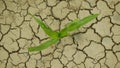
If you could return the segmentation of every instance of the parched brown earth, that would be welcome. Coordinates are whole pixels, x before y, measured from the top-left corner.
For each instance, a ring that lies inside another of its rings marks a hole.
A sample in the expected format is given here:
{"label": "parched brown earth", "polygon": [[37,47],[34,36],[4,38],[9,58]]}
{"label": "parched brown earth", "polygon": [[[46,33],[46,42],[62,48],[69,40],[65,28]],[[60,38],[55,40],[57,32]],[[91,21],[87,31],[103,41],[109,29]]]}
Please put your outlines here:
{"label": "parched brown earth", "polygon": [[[0,0],[0,68],[120,68],[120,0]],[[44,42],[49,39],[49,38],[31,16],[28,14],[29,12],[35,15],[43,21],[48,25],[54,30],[58,31],[65,27],[66,24],[73,20],[77,18],[81,19],[91,14],[99,13],[100,15],[94,20],[77,30],[71,33],[71,36],[66,37],[62,39],[59,43],[55,44],[47,49],[44,50],[40,52],[28,52],[27,48],[38,45],[43,42]]]}

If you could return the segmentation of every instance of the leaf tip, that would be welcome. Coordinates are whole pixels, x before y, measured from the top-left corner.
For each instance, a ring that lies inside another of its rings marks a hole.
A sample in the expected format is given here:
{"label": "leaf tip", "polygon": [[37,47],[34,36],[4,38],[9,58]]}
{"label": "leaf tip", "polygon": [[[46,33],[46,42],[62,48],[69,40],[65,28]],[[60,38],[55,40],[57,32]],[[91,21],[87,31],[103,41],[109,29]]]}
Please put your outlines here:
{"label": "leaf tip", "polygon": [[95,18],[96,17],[101,14],[94,14]]}

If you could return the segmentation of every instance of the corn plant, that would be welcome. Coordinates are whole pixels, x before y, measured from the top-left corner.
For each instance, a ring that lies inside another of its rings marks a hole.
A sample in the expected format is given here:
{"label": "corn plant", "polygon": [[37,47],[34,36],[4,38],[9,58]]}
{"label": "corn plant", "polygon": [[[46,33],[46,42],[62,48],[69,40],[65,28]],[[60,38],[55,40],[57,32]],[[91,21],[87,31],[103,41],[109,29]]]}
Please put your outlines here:
{"label": "corn plant", "polygon": [[68,24],[67,25],[67,26],[60,31],[59,32],[55,31],[54,31],[47,25],[42,21],[30,13],[28,14],[31,15],[40,26],[48,36],[50,36],[51,39],[46,42],[42,43],[41,45],[28,48],[28,51],[32,52],[33,51],[40,51],[47,48],[52,45],[56,43],[62,38],[68,36],[69,36],[70,32],[75,30],[79,28],[92,20],[96,18],[99,14],[96,14],[90,15],[80,20],[80,19],[73,20],[73,21]]}

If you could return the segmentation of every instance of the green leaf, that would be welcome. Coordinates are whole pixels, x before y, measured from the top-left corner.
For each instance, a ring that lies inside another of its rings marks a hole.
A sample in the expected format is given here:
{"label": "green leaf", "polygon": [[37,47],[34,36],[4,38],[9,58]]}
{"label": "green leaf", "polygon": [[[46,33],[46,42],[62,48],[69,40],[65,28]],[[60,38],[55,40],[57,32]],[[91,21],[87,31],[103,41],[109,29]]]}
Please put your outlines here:
{"label": "green leaf", "polygon": [[96,18],[99,14],[93,14],[95,15],[90,15],[80,20],[78,19],[73,21],[63,29],[59,32],[59,35],[61,38],[69,35],[69,31],[70,32],[74,30],[79,28],[92,20]]}
{"label": "green leaf", "polygon": [[43,22],[39,19],[35,17],[35,16],[30,13],[29,13],[35,20],[41,27],[45,32],[46,34],[52,38],[57,38],[58,36],[58,32],[53,31],[50,27],[45,24],[43,23],[45,22]]}
{"label": "green leaf", "polygon": [[28,51],[32,52],[33,51],[40,51],[47,48],[53,44],[57,43],[59,40],[60,39],[52,39],[48,41],[41,44],[41,45],[33,47],[28,48]]}
{"label": "green leaf", "polygon": [[40,51],[47,48],[53,44],[58,42],[60,38],[64,37],[69,35],[69,31],[70,32],[81,27],[82,26],[94,19],[98,16],[98,14],[90,15],[86,17],[81,20],[77,19],[71,22],[63,29],[59,32],[56,32],[54,31],[49,27],[42,22],[42,21],[35,17],[31,14],[30,14],[37,22],[45,32],[45,33],[49,35],[52,39],[46,42],[45,42],[38,46],[28,48],[28,51],[32,52],[33,51]]}

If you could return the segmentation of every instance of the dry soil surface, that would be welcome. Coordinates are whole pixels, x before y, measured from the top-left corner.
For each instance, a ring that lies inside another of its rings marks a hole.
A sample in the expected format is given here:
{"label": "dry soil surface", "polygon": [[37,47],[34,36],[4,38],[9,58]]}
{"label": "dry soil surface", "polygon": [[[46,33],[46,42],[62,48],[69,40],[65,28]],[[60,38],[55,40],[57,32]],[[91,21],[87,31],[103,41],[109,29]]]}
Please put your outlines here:
{"label": "dry soil surface", "polygon": [[[120,68],[120,0],[0,0],[0,68]],[[71,35],[60,40],[59,43],[55,44],[47,49],[44,50],[39,52],[28,52],[27,48],[34,46],[36,46],[49,39],[49,38],[44,32],[41,28],[36,22],[28,13],[31,13],[35,15],[43,21],[55,31],[59,31],[64,28],[66,24],[67,24],[71,21],[78,18],[81,19],[89,15],[99,13],[100,15],[94,20],[77,30],[72,32]]]}

